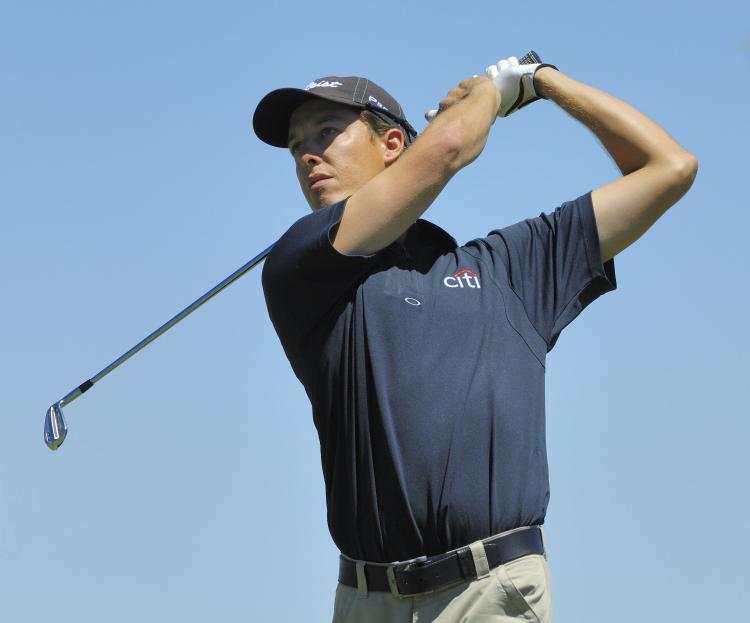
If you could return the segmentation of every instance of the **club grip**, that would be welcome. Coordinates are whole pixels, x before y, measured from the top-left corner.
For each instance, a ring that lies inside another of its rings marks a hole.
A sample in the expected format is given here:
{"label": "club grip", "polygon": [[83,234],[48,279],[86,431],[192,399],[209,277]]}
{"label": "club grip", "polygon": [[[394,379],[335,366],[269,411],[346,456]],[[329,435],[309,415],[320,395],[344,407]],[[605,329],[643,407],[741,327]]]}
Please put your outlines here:
{"label": "club grip", "polygon": [[[535,51],[532,50],[519,59],[519,65],[530,64],[537,64],[542,63],[541,59]],[[431,110],[425,113],[425,118],[429,123],[436,117],[440,110]]]}
{"label": "club grip", "polygon": [[542,63],[541,59],[535,51],[532,50],[518,60],[520,65],[529,64],[538,64]]}

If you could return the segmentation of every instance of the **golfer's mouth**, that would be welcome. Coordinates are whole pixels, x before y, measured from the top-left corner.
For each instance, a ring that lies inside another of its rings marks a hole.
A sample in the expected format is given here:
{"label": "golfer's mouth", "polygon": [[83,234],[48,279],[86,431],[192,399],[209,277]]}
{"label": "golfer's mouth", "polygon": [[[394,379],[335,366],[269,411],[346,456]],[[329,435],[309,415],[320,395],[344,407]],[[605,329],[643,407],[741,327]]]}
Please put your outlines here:
{"label": "golfer's mouth", "polygon": [[319,188],[324,184],[326,180],[331,179],[331,176],[326,175],[322,174],[317,174],[309,176],[309,186],[311,190],[315,190]]}

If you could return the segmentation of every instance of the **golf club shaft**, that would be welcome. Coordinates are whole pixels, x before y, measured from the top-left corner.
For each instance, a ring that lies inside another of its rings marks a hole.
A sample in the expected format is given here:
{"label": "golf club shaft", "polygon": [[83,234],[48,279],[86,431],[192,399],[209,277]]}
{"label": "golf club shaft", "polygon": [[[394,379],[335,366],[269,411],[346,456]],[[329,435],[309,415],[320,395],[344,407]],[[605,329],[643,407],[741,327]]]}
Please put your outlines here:
{"label": "golf club shaft", "polygon": [[69,404],[103,378],[165,332],[174,326],[247,272],[265,259],[270,252],[274,245],[272,244],[214,287],[199,298],[114,361],[98,373],[74,389],[58,402],[59,407]]}
{"label": "golf club shaft", "polygon": [[[78,386],[57,402],[52,404],[47,412],[45,420],[45,442],[51,450],[57,450],[66,438],[67,428],[61,407],[69,404],[91,388],[96,383],[160,336],[258,264],[263,261],[273,248],[273,243],[233,273],[146,337],[98,373]],[[519,64],[537,63],[541,62],[535,52],[531,51],[519,60]],[[427,114],[428,120],[432,120],[439,111],[435,110]]]}

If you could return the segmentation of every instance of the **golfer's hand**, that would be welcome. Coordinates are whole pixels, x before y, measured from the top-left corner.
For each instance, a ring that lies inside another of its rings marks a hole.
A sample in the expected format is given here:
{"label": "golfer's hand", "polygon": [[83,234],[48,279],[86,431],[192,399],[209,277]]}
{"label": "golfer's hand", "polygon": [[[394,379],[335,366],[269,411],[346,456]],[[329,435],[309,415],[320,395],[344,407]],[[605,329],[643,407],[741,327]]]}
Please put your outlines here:
{"label": "golfer's hand", "polygon": [[498,111],[501,104],[501,94],[494,86],[492,81],[488,78],[483,76],[475,76],[471,78],[463,80],[455,87],[449,91],[447,95],[439,102],[439,108],[436,110],[431,110],[425,113],[425,117],[428,121],[432,121],[436,115],[450,108],[465,98],[472,93],[479,93],[495,100]]}
{"label": "golfer's hand", "polygon": [[502,103],[498,110],[498,117],[504,117],[541,97],[536,91],[534,83],[534,76],[537,70],[542,67],[555,67],[550,65],[540,63],[520,65],[517,58],[512,56],[507,59],[500,60],[497,64],[489,66],[485,71],[486,75],[490,78],[501,95]]}

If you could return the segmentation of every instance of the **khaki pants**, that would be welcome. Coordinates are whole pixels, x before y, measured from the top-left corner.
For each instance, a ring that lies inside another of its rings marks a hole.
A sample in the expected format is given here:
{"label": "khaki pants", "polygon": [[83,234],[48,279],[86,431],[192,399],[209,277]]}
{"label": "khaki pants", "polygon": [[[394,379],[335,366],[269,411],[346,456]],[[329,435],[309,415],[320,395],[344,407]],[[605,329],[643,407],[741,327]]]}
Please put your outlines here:
{"label": "khaki pants", "polygon": [[[523,557],[487,571],[478,579],[452,584],[434,592],[408,597],[398,597],[390,593],[369,591],[338,584],[334,608],[333,623],[513,623],[518,622],[551,623],[551,590],[549,572],[546,557],[534,554]],[[475,565],[478,570],[482,569],[481,555],[485,552],[481,546],[478,557],[475,544],[473,550]]]}

